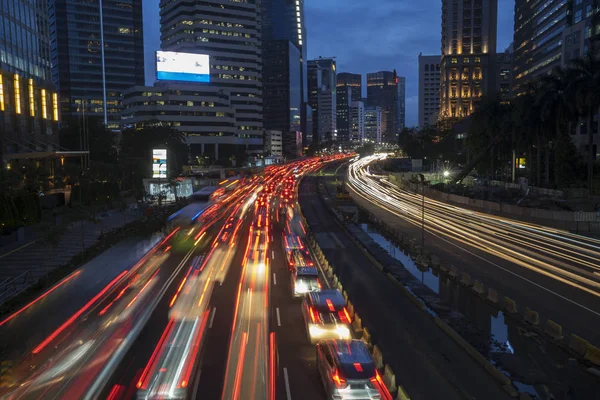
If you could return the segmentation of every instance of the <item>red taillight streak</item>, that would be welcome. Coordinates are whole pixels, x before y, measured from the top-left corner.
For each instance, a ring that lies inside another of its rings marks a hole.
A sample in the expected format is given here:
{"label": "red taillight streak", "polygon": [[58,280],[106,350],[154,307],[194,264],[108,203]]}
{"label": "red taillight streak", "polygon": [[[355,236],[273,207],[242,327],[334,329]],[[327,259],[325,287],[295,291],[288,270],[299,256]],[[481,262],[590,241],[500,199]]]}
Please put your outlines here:
{"label": "red taillight streak", "polygon": [[335,312],[335,307],[330,299],[326,299],[326,302],[330,311],[333,312]]}
{"label": "red taillight streak", "polygon": [[138,293],[128,304],[125,308],[129,308],[138,298],[145,290],[149,284],[150,284],[153,279],[158,273],[160,270],[160,268],[155,271],[155,272],[142,288]]}
{"label": "red taillight streak", "polygon": [[119,385],[120,384],[115,384],[111,390],[107,398],[107,400],[116,400],[120,391],[123,386]]}
{"label": "red taillight streak", "polygon": [[363,369],[361,364],[357,362],[356,362],[354,363],[353,364],[353,365],[356,371],[359,372],[363,372]]}
{"label": "red taillight streak", "polygon": [[144,382],[146,378],[149,371],[158,355],[158,353],[162,351],[164,342],[172,327],[175,319],[170,319],[151,357],[148,362],[137,383],[137,388],[145,388]]}
{"label": "red taillight streak", "polygon": [[270,339],[269,346],[270,350],[269,357],[269,379],[270,377],[269,388],[270,388],[268,400],[275,400],[276,382],[276,357],[275,359],[276,351],[275,353],[276,347],[275,332],[271,332],[269,339]]}
{"label": "red taillight streak", "polygon": [[71,324],[80,316],[85,312],[98,300],[103,296],[124,276],[129,272],[125,270],[115,278],[100,292],[89,301],[78,311],[74,314],[57,329],[41,343],[31,352],[34,354],[38,354],[42,350],[63,331]]}
{"label": "red taillight streak", "polygon": [[98,315],[101,316],[106,313],[109,308],[124,295],[125,291],[131,286],[132,282],[131,282],[127,284],[127,285],[111,303],[109,303],[103,310],[102,309]]}
{"label": "red taillight streak", "polygon": [[347,323],[351,323],[351,318],[345,306],[343,309],[343,312],[347,320]]}
{"label": "red taillight streak", "polygon": [[241,386],[241,381],[244,363],[245,354],[247,338],[247,333],[243,331],[241,339],[242,340],[240,349],[238,357],[238,364],[236,370],[236,374],[234,384],[234,390],[232,396],[232,400],[237,400],[239,397],[239,393]]}
{"label": "red taillight streak", "polygon": [[177,298],[187,279],[192,269],[192,267],[190,267],[188,271],[182,281],[178,288],[169,305],[170,309],[173,306]]}
{"label": "red taillight streak", "polygon": [[180,230],[180,227],[178,227],[172,231],[160,244],[161,245],[167,242],[176,232]]}
{"label": "red taillight streak", "polygon": [[201,341],[203,336],[205,327],[208,320],[209,310],[204,313],[203,321],[201,325],[195,343],[194,341],[193,350],[190,358],[188,358],[187,364],[188,364],[181,383],[181,387],[184,389],[189,381],[190,377],[200,346]]}
{"label": "red taillight streak", "polygon": [[63,285],[82,272],[80,269],[72,274],[66,277],[40,296],[23,307],[19,310],[0,322],[0,327],[8,322],[29,308],[33,305],[41,300],[47,296],[58,288]]}

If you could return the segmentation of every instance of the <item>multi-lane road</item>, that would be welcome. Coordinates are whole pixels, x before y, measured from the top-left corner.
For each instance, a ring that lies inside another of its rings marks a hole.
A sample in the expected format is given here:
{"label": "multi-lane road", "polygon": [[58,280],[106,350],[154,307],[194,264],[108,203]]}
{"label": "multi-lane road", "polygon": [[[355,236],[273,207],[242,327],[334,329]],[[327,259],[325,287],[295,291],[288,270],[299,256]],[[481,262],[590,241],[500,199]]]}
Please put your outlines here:
{"label": "multi-lane road", "polygon": [[370,172],[370,165],[385,156],[364,157],[348,167],[347,180],[355,200],[402,231],[420,239],[423,215],[425,230],[425,245],[446,262],[517,301],[519,308],[528,307],[538,311],[541,317],[551,319],[561,324],[568,332],[577,334],[596,344],[600,343],[600,280],[600,240],[534,224],[522,222],[469,210],[426,198],[423,214],[422,196],[399,188],[384,177]]}
{"label": "multi-lane road", "polygon": [[292,298],[289,273],[282,238],[284,229],[305,230],[293,216],[296,178],[323,165],[325,160],[312,159],[267,169],[263,175],[244,179],[223,192],[210,204],[193,204],[185,212],[176,214],[169,222],[170,233],[142,259],[116,262],[113,268],[110,257],[77,271],[18,312],[0,321],[2,368],[0,398],[18,399],[169,398],[260,399],[291,398],[293,390],[297,398],[324,399],[324,393],[316,378],[314,362],[315,353],[305,334],[299,300]]}

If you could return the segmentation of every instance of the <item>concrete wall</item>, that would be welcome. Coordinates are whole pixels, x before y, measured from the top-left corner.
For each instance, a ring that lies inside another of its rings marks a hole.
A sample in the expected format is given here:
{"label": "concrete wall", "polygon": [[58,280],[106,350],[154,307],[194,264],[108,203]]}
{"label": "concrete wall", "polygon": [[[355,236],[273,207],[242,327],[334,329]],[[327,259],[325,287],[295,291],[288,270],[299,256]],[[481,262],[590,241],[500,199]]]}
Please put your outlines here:
{"label": "concrete wall", "polygon": [[[522,207],[515,205],[480,200],[446,193],[426,187],[424,193],[426,197],[465,208],[490,214],[543,225],[560,229],[583,233],[600,233],[600,212],[579,212],[555,211]],[[402,188],[417,193],[421,193],[422,189],[419,184],[411,184],[406,176],[403,181],[401,175],[405,174],[394,174],[389,176],[390,181]]]}

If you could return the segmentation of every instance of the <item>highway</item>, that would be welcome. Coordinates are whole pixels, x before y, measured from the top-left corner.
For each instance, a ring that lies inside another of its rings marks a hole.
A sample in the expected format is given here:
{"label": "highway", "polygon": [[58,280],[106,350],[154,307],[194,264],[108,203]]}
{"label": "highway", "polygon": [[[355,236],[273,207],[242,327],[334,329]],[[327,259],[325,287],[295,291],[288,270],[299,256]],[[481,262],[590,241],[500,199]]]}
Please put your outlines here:
{"label": "highway", "polygon": [[[596,344],[600,343],[600,277],[600,240],[534,224],[517,221],[473,211],[425,198],[425,246],[444,261],[457,267],[468,274],[516,301],[521,311],[526,306],[539,312],[542,319],[551,319],[561,324],[568,333],[574,333]],[[369,165],[386,156],[371,156],[353,163],[348,167],[347,180],[354,198],[363,206],[398,229],[420,239],[422,218],[422,196],[400,189],[388,181],[387,177],[371,173]]]}
{"label": "highway", "polygon": [[0,330],[3,340],[1,351],[3,366],[9,365],[0,385],[0,398],[15,399],[125,399],[192,398],[237,399],[268,399],[292,397],[316,399],[325,397],[316,373],[314,361],[315,353],[306,336],[299,300],[291,297],[290,277],[282,239],[284,231],[292,229],[301,236],[305,230],[287,209],[294,210],[296,178],[323,165],[323,160],[312,159],[267,169],[263,175],[232,182],[222,182],[223,188],[209,205],[194,205],[169,219],[169,234],[140,259],[139,251],[128,251],[128,243],[121,244],[113,256],[102,255],[94,262],[69,276],[18,312],[0,321]]}

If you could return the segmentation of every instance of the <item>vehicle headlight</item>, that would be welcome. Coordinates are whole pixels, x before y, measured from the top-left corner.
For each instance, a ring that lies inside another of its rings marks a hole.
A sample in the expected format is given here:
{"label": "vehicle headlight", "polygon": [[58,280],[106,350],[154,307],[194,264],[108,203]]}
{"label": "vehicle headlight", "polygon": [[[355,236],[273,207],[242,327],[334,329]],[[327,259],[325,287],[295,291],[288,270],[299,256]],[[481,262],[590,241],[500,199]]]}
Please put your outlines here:
{"label": "vehicle headlight", "polygon": [[350,337],[350,331],[347,326],[337,326],[335,330],[341,339],[349,339]]}
{"label": "vehicle headlight", "polygon": [[298,282],[297,284],[296,282],[295,289],[296,293],[301,294],[303,294],[307,292],[308,290],[308,288],[305,282]]}

